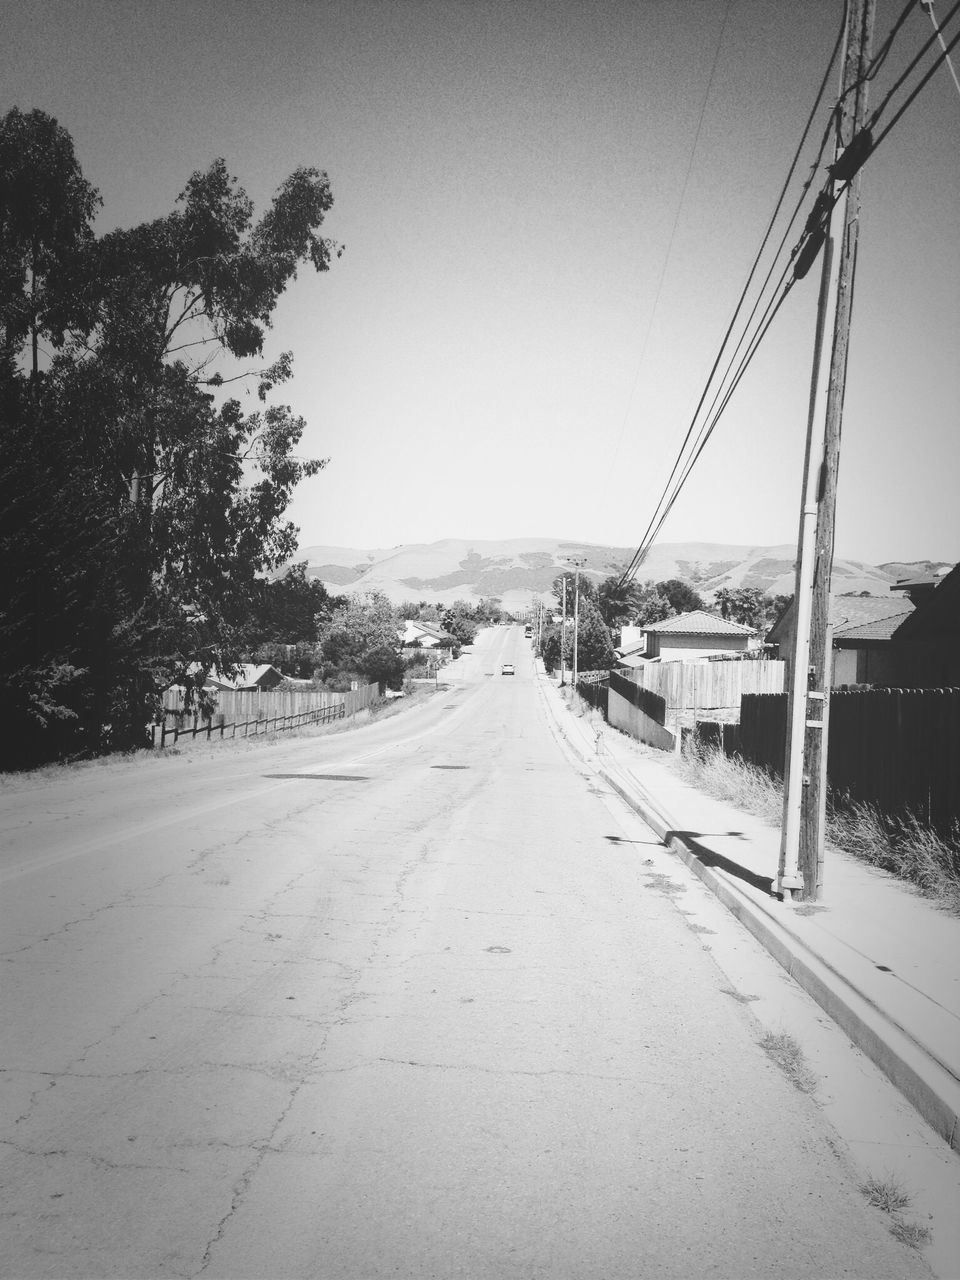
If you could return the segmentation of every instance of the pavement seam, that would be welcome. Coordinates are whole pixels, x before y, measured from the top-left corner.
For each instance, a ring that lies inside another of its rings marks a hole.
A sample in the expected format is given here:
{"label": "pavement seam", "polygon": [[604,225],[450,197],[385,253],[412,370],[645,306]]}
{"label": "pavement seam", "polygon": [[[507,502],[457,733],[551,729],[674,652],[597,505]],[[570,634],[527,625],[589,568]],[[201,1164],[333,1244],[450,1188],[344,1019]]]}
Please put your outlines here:
{"label": "pavement seam", "polygon": [[[739,890],[727,877],[704,865],[692,847],[676,833],[677,826],[655,806],[632,776],[628,785],[612,776],[611,772],[580,747],[557,717],[557,709],[550,705],[551,716],[561,736],[577,757],[595,771],[647,824],[800,985],[894,1085],[952,1150],[960,1150],[960,1084],[952,1072],[832,966],[815,955],[810,948]],[[538,682],[546,704],[551,703],[542,682]],[[911,1064],[910,1056],[921,1059],[921,1065]]]}

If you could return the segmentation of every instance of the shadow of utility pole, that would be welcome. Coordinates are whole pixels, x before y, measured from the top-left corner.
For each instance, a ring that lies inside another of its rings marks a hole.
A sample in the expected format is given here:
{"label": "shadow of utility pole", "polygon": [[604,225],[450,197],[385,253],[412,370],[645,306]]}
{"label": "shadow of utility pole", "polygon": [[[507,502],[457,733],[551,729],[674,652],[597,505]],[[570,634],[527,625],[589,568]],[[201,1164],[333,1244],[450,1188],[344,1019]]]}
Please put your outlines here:
{"label": "shadow of utility pole", "polygon": [[680,839],[689,847],[700,862],[707,867],[720,869],[760,890],[772,897],[776,897],[773,878],[759,875],[731,859],[719,854],[701,843],[701,838],[713,834],[742,838],[742,832],[704,833],[679,830],[668,830],[663,837],[663,844],[668,847],[674,838]]}

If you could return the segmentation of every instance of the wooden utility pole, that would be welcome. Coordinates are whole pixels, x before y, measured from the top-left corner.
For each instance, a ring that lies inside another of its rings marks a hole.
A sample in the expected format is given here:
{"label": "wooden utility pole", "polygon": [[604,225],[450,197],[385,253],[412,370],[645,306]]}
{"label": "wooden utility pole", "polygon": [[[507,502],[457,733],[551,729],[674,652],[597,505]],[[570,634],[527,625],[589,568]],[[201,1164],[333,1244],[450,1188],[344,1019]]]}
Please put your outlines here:
{"label": "wooden utility pole", "polygon": [[567,582],[565,574],[562,578],[562,621],[560,639],[560,686],[562,689],[565,685],[565,673],[564,650],[566,635],[566,594]]}
{"label": "wooden utility pole", "polygon": [[579,575],[581,562],[578,558],[575,562],[575,584],[574,617],[573,664],[572,686],[575,691],[577,690],[578,674],[578,643],[579,621]]}
{"label": "wooden utility pole", "polygon": [[[784,789],[784,807],[778,887],[787,901],[800,891],[806,901],[822,896],[827,744],[832,658],[829,610],[834,541],[837,477],[860,211],[860,168],[869,149],[859,137],[866,117],[867,83],[876,0],[848,0],[839,121],[830,197],[842,175],[852,172],[845,190],[833,206],[824,251],[809,413],[794,603],[795,643],[789,703],[789,723]],[[857,150],[863,154],[857,162],[851,159]],[[823,359],[829,341],[829,364]]]}
{"label": "wooden utility pole", "polygon": [[[578,674],[578,639],[579,617],[579,574],[581,566],[585,564],[585,557],[565,556],[566,562],[574,566],[575,573],[574,594],[574,625],[573,648],[572,679],[573,688],[576,689]],[[567,581],[564,576],[564,586]]]}

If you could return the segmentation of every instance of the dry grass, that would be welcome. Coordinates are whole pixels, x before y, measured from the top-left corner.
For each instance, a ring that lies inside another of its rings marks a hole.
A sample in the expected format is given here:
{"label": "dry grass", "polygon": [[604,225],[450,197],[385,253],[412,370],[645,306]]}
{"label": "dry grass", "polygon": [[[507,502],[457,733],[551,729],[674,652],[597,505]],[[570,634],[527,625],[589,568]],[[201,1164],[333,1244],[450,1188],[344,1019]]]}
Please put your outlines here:
{"label": "dry grass", "polygon": [[890,1232],[902,1243],[917,1250],[932,1240],[931,1228],[903,1218],[903,1213],[912,1205],[912,1197],[904,1188],[895,1175],[888,1173],[882,1177],[870,1176],[860,1186],[860,1190],[870,1205],[889,1215],[891,1219]]}
{"label": "dry grass", "polygon": [[867,1199],[869,1204],[889,1214],[899,1213],[911,1206],[912,1198],[893,1175],[888,1174],[881,1178],[870,1176],[859,1188]]}
{"label": "dry grass", "polygon": [[711,747],[706,748],[691,739],[679,760],[678,767],[684,779],[715,798],[729,802],[752,813],[773,825],[780,825],[782,811],[782,786],[765,771],[736,758],[727,757],[722,751]]}
{"label": "dry grass", "polygon": [[798,1043],[789,1034],[769,1032],[760,1040],[760,1045],[771,1058],[783,1071],[799,1091],[812,1094],[817,1088],[817,1079],[807,1064],[804,1054]]}
{"label": "dry grass", "polygon": [[[960,915],[960,828],[946,840],[909,813],[900,818],[886,818],[870,805],[835,806],[828,814],[826,837],[831,846],[893,874],[914,887],[924,896],[954,915]],[[778,827],[782,820],[782,784],[763,770],[713,748],[691,742],[685,749],[678,766],[685,780],[714,797],[728,802]]]}
{"label": "dry grass", "polygon": [[932,1238],[932,1232],[930,1228],[915,1222],[908,1221],[895,1217],[890,1227],[890,1231],[900,1242],[914,1249],[919,1249],[931,1242]]}

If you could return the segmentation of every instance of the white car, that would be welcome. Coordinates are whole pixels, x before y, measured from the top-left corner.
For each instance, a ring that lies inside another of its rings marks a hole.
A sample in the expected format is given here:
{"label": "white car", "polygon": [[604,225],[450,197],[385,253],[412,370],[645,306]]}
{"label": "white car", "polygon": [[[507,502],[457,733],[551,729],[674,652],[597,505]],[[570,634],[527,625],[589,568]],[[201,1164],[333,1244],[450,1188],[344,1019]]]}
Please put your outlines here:
{"label": "white car", "polygon": [[511,676],[515,675],[515,668],[513,663],[504,663],[501,667],[501,676]]}

